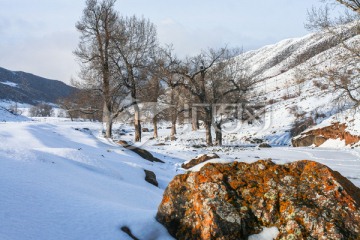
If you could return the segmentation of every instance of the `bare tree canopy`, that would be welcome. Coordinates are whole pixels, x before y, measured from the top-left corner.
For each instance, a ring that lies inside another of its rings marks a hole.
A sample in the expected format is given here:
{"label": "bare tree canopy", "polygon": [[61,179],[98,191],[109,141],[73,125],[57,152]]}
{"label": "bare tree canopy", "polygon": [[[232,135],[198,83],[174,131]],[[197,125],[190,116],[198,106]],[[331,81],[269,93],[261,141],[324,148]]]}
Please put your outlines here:
{"label": "bare tree canopy", "polygon": [[80,61],[81,67],[81,72],[80,76],[85,82],[86,88],[100,92],[103,98],[103,118],[106,123],[106,137],[110,138],[112,133],[112,123],[115,116],[114,101],[114,96],[117,96],[117,91],[121,88],[116,84],[112,84],[116,82],[112,75],[113,68],[111,63],[112,47],[117,26],[118,16],[114,9],[115,0],[104,0],[100,2],[96,0],[87,0],[85,9],[84,9],[82,18],[76,25],[77,30],[81,33],[80,42],[75,52],[74,52]]}
{"label": "bare tree canopy", "polygon": [[360,13],[360,1],[358,0],[335,0],[338,2],[341,4],[342,4],[354,11]]}
{"label": "bare tree canopy", "polygon": [[141,141],[141,134],[140,111],[138,104],[139,93],[141,89],[151,77],[151,72],[154,71],[154,62],[155,54],[158,45],[157,36],[155,25],[145,18],[138,18],[135,16],[122,18],[118,22],[118,26],[114,43],[114,53],[112,56],[112,60],[116,67],[117,72],[116,73],[118,79],[122,79],[122,83],[129,90],[132,100],[132,104],[134,108],[135,141]]}
{"label": "bare tree canopy", "polygon": [[[324,36],[330,40],[338,43],[341,49],[335,56],[328,56],[328,59],[333,59],[333,61],[324,68],[317,68],[313,69],[313,77],[315,77],[326,80],[332,88],[333,92],[338,94],[337,101],[342,100],[343,104],[351,103],[356,107],[360,106],[360,84],[359,80],[360,74],[360,46],[358,37],[360,33],[360,14],[359,10],[360,4],[358,0],[324,0],[325,3],[323,7],[317,8],[312,8],[308,13],[308,21],[306,25],[309,29],[323,32]],[[334,4],[340,6],[344,6],[354,11],[346,11],[342,14],[333,17]]]}
{"label": "bare tree canopy", "polygon": [[[118,117],[119,113],[130,106],[134,106],[135,114],[134,119],[136,131],[135,141],[141,141],[141,136],[140,113],[137,100],[139,96],[140,89],[148,79],[155,50],[157,46],[156,27],[148,20],[143,18],[131,17],[121,17],[114,8],[115,0],[87,0],[82,18],[76,25],[77,30],[81,33],[79,45],[74,53],[80,61],[81,67],[81,71],[80,78],[84,81],[80,85],[83,89],[95,91],[101,95],[103,99],[103,120],[106,124],[105,136],[110,138],[112,134],[112,126],[114,119]],[[128,96],[132,100],[125,100]]]}

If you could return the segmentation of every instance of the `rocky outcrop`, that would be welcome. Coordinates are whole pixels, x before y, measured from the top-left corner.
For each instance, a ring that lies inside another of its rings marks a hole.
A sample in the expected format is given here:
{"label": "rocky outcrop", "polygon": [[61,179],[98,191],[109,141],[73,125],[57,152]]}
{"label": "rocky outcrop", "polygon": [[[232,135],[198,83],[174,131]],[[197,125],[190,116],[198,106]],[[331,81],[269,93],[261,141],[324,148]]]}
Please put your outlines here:
{"label": "rocky outcrop", "polygon": [[145,150],[129,144],[125,141],[123,140],[117,141],[119,142],[117,143],[121,145],[125,148],[134,152],[146,160],[153,162],[159,162],[164,163],[163,161],[155,157],[149,152]]}
{"label": "rocky outcrop", "polygon": [[313,145],[317,147],[321,145],[329,139],[337,139],[344,140],[346,145],[351,145],[356,143],[360,141],[360,136],[355,136],[346,131],[347,125],[344,123],[341,124],[337,122],[329,126],[322,128],[307,131],[292,139],[292,145],[295,147],[311,146]]}
{"label": "rocky outcrop", "polygon": [[209,160],[219,158],[219,156],[217,154],[213,153],[211,154],[206,154],[200,155],[193,159],[187,162],[182,164],[181,167],[185,169],[189,169],[199,164]]}
{"label": "rocky outcrop", "polygon": [[359,239],[360,233],[360,189],[338,173],[319,163],[304,160],[283,165],[277,165],[269,160],[261,160],[251,164],[236,162],[225,164],[208,163],[198,172],[189,172],[175,177],[166,189],[156,217],[158,221],[166,227],[171,235],[178,239],[246,239],[249,235],[259,233],[263,227],[277,227],[279,231],[278,239]]}

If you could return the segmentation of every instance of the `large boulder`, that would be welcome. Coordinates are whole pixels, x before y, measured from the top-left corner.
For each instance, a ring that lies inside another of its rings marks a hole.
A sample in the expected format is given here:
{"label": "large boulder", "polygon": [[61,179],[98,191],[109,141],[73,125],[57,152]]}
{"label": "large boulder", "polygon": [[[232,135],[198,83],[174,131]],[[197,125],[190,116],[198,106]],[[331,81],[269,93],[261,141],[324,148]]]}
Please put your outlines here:
{"label": "large boulder", "polygon": [[189,169],[199,164],[207,161],[213,159],[219,158],[219,157],[216,153],[213,153],[209,154],[204,154],[200,155],[189,161],[182,164],[181,167],[185,169]]}
{"label": "large boulder", "polygon": [[178,239],[219,239],[223,240],[232,239],[247,239],[249,235],[259,233],[263,227],[277,227],[279,231],[278,239],[359,239],[360,233],[360,190],[344,177],[324,165],[311,161],[305,160],[281,165],[277,165],[269,160],[261,160],[251,164],[236,162],[225,164],[208,163],[198,172],[189,172],[175,177],[166,189],[156,217],[158,221],[166,227],[171,235]]}
{"label": "large boulder", "polygon": [[306,131],[297,136],[292,139],[292,145],[295,147],[316,146],[317,147],[321,145],[325,142],[330,139],[337,139],[344,140],[346,145],[351,145],[356,143],[360,141],[360,136],[355,136],[346,131],[347,127],[345,123],[336,122],[329,126],[312,130]]}

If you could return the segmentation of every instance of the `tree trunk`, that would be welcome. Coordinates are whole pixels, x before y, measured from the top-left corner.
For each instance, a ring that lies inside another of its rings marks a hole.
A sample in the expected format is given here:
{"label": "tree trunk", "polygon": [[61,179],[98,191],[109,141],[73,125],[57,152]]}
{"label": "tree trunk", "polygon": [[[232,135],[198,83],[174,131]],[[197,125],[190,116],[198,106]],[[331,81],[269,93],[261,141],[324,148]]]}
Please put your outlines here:
{"label": "tree trunk", "polygon": [[199,130],[199,123],[198,119],[197,108],[192,108],[192,131],[196,131]]}
{"label": "tree trunk", "polygon": [[217,122],[219,123],[216,123],[215,134],[215,145],[222,146],[222,135],[221,122]]}
{"label": "tree trunk", "polygon": [[211,146],[213,145],[212,142],[211,128],[212,122],[212,112],[211,107],[206,107],[205,110],[205,126],[206,138],[206,142],[207,146]]}
{"label": "tree trunk", "polygon": [[134,104],[134,111],[135,109],[134,118],[135,135],[135,142],[141,142],[141,130],[140,113],[139,106],[136,104],[138,103]]}
{"label": "tree trunk", "polygon": [[103,114],[103,121],[105,124],[105,137],[107,138],[111,138],[112,136],[112,123],[111,112],[106,104],[107,103],[104,103]]}
{"label": "tree trunk", "polygon": [[106,138],[111,138],[112,136],[112,121],[110,117],[108,121],[107,119],[106,126]]}
{"label": "tree trunk", "polygon": [[172,116],[171,126],[171,130],[170,139],[171,141],[175,141],[176,139],[175,134],[176,136],[176,128],[177,116],[176,109],[175,109]]}
{"label": "tree trunk", "polygon": [[73,122],[73,115],[69,112],[71,111],[67,111],[67,113],[69,116],[72,122]]}
{"label": "tree trunk", "polygon": [[154,135],[153,136],[155,139],[158,138],[158,128],[157,124],[158,122],[157,115],[155,115],[153,119],[153,120]]}

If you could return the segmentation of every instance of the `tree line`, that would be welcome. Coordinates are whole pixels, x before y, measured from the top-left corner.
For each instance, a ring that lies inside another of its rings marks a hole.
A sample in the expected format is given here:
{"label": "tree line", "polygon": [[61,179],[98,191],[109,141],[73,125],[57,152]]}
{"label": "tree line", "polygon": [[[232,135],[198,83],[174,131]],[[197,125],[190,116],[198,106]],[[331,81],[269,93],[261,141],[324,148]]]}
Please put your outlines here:
{"label": "tree line", "polygon": [[[122,16],[115,8],[116,0],[87,0],[81,20],[77,22],[76,27],[80,34],[80,40],[75,53],[81,66],[80,79],[75,85],[80,89],[76,95],[62,101],[61,105],[68,110],[69,115],[73,117],[84,114],[104,122],[105,126],[104,137],[112,138],[112,127],[115,119],[131,120],[135,129],[135,141],[141,141],[141,124],[146,114],[148,120],[153,122],[154,130],[154,138],[158,137],[157,128],[158,122],[163,119],[171,123],[171,139],[175,139],[176,129],[176,124],[187,116],[191,120],[192,130],[199,130],[199,121],[202,121],[205,129],[207,145],[222,145],[222,127],[225,121],[236,119],[242,121],[251,121],[254,116],[254,112],[262,105],[255,102],[256,106],[250,109],[246,107],[252,104],[253,87],[256,83],[255,77],[247,75],[247,68],[239,56],[242,50],[225,48],[202,50],[199,54],[180,59],[175,55],[172,46],[161,46],[158,41],[155,25],[144,17],[130,16]],[[347,54],[337,57],[349,68],[344,70],[330,69],[316,71],[317,75],[327,79],[337,90],[345,92],[341,96],[354,101],[359,105],[359,86],[357,78],[359,71],[357,66],[359,55],[358,45],[347,43],[346,31],[337,31],[338,26],[358,20],[359,14],[359,2],[350,0],[346,1],[338,0],[334,2],[346,6],[355,13],[330,21],[328,4],[322,9],[312,9],[309,13],[309,20],[307,25],[308,29],[325,31],[338,37],[344,48],[348,50]],[[356,21],[352,31],[359,31],[359,26]],[[237,106],[235,111],[228,110],[228,106]],[[212,129],[215,129],[215,143],[212,137]]]}
{"label": "tree line", "polygon": [[[227,104],[231,103],[243,106],[248,102],[248,93],[255,82],[246,75],[246,69],[237,57],[242,52],[238,49],[221,48],[203,50],[198,55],[180,59],[174,54],[172,46],[160,46],[158,39],[155,25],[144,17],[130,16],[122,16],[114,7],[116,0],[87,0],[81,20],[77,22],[76,27],[80,34],[80,40],[75,53],[81,66],[80,79],[76,84],[81,93],[69,101],[62,100],[63,104],[70,114],[75,108],[83,113],[87,111],[100,117],[98,113],[102,113],[101,119],[105,125],[105,137],[112,138],[112,127],[115,120],[127,113],[132,121],[135,129],[135,141],[141,141],[141,115],[146,113],[142,110],[147,103],[152,103],[152,109],[147,109],[154,126],[154,136],[157,137],[157,124],[160,119],[169,119],[172,125],[171,138],[175,137],[178,118],[185,115],[191,115],[193,130],[199,128],[199,120],[203,120],[206,131],[206,142],[208,146],[213,144],[211,128],[215,127],[217,133],[216,144],[221,144],[221,125],[225,121],[214,113],[214,105]],[[75,105],[81,96],[89,100],[89,105],[80,109]]]}

